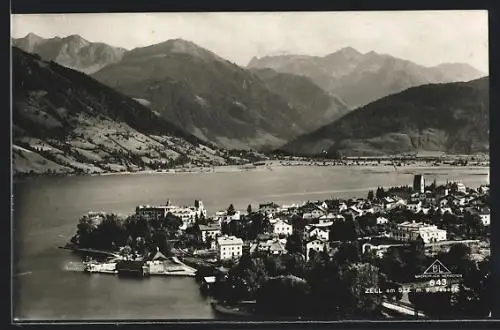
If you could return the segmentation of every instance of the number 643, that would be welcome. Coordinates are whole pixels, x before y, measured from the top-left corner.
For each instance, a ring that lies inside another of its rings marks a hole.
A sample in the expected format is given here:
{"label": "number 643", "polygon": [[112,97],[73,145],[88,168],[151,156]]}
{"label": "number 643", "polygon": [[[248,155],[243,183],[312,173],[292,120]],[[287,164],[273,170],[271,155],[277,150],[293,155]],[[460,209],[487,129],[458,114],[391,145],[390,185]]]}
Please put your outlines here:
{"label": "number 643", "polygon": [[440,286],[444,285],[443,286],[447,284],[447,283],[446,279],[440,279],[436,280],[430,280],[429,285],[432,286]]}

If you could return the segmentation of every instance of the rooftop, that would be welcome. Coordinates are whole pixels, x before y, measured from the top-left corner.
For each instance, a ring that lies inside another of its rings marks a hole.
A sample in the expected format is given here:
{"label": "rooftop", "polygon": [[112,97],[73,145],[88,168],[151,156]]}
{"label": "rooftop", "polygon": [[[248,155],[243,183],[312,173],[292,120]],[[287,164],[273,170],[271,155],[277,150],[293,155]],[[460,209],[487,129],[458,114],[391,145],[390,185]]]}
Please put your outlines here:
{"label": "rooftop", "polygon": [[234,236],[220,236],[222,237],[218,237],[217,241],[219,245],[228,245],[243,244],[243,240]]}

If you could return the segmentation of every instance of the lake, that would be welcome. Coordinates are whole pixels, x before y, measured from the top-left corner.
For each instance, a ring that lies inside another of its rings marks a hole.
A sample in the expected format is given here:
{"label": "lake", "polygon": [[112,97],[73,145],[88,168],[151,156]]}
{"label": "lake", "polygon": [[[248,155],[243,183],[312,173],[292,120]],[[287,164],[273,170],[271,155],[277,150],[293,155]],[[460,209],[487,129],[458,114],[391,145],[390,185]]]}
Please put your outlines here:
{"label": "lake", "polygon": [[75,234],[78,218],[89,211],[104,211],[132,214],[138,204],[165,204],[169,198],[173,204],[191,205],[195,199],[202,199],[209,214],[228,207],[231,202],[237,209],[246,210],[249,203],[256,209],[259,203],[271,201],[281,204],[335,197],[365,197],[369,189],[375,189],[379,186],[412,185],[414,173],[423,173],[428,183],[434,180],[439,184],[454,179],[474,188],[487,183],[489,168],[418,168],[402,167],[397,172],[391,167],[324,167],[302,166],[297,167],[278,167],[238,172],[117,175],[99,176],[45,177],[22,180],[14,183],[14,212],[13,216],[14,232],[14,318],[21,320],[94,320],[159,319],[211,319],[215,318],[208,301],[201,296],[195,280],[191,278],[155,277],[141,280],[133,279],[119,279],[110,275],[89,275],[79,271],[81,266],[77,258],[67,251],[56,248],[65,244]]}

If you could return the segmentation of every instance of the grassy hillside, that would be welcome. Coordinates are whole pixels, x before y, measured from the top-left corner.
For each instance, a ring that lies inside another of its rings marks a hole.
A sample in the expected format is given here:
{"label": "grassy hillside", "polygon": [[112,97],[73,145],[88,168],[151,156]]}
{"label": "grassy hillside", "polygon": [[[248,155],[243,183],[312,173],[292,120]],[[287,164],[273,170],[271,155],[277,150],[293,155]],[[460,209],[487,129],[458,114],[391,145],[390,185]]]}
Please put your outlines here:
{"label": "grassy hillside", "polygon": [[311,154],[318,153],[324,150],[332,154],[339,152],[344,155],[372,155],[395,154],[425,150],[452,153],[472,154],[479,152],[489,152],[489,79],[486,77],[464,83],[430,84],[412,88],[397,94],[388,96],[351,112],[334,122],[325,126],[314,132],[300,137],[285,145],[282,149],[291,152]]}
{"label": "grassy hillside", "polygon": [[334,96],[329,94],[318,86],[310,79],[304,76],[284,73],[280,73],[271,69],[251,69],[250,71],[258,76],[266,85],[271,91],[279,95],[289,102],[294,108],[299,110],[300,120],[306,130],[312,131],[322,126],[323,123],[333,121],[338,118],[347,113],[349,109],[341,100]]}
{"label": "grassy hillside", "polygon": [[97,173],[147,169],[169,168],[181,164],[207,165],[226,164],[228,157],[226,152],[208,144],[168,122],[138,102],[102,84],[80,72],[43,60],[39,56],[26,53],[13,47],[13,165],[15,174],[30,173]]}
{"label": "grassy hillside", "polygon": [[185,130],[207,141],[211,141],[222,147],[241,149],[252,147],[262,149],[277,147],[292,138],[307,131],[306,125],[302,124],[300,111],[278,94],[269,90],[264,82],[252,73],[190,42],[182,40],[170,40],[163,43],[130,51],[121,62],[109,66],[92,75],[96,79],[134,98],[146,100],[152,109]]}

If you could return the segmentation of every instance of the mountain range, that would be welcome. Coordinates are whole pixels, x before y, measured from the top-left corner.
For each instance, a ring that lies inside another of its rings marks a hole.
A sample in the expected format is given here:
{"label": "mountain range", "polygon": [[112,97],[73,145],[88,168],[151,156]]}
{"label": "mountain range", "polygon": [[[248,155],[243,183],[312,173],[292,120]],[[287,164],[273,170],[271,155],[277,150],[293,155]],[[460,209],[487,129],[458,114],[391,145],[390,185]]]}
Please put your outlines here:
{"label": "mountain range", "polygon": [[[489,104],[463,84],[445,88],[435,84],[477,79],[485,75],[467,64],[447,63],[430,68],[387,55],[370,52],[363,54],[350,46],[323,57],[303,55],[282,55],[253,58],[247,67],[241,67],[189,41],[176,39],[149,46],[130,50],[88,41],[76,35],[45,39],[30,33],[26,37],[12,40],[12,44],[26,52],[40,55],[29,65],[17,67],[14,77],[21,75],[26,82],[35,77],[25,72],[35,69],[45,72],[38,88],[43,92],[54,80],[54,86],[61,86],[67,78],[75,86],[50,93],[57,101],[46,102],[47,97],[35,97],[36,91],[20,100],[18,95],[14,95],[17,104],[32,104],[29,108],[42,110],[53,106],[67,108],[67,104],[95,101],[104,112],[111,105],[99,103],[100,94],[119,96],[128,107],[114,113],[142,113],[136,120],[146,116],[149,121],[142,132],[132,121],[125,122],[131,129],[147,135],[152,133],[153,122],[158,120],[171,136],[177,136],[192,144],[209,145],[213,148],[272,150],[280,148],[294,152],[309,154],[324,150],[361,154],[395,153],[422,148],[438,149],[450,152],[475,152],[486,148],[484,135],[474,133],[477,138],[470,146],[457,131],[462,126],[474,131],[488,126],[472,114],[474,106],[482,114]],[[19,124],[14,127],[25,136],[34,136],[47,129],[46,122],[30,123],[17,114]],[[74,89],[84,91],[85,101],[75,101]],[[421,107],[429,119],[422,120],[415,109]],[[411,92],[413,86],[422,86],[421,92]],[[123,121],[117,117],[109,118],[121,126]],[[467,113],[460,120],[454,120],[457,113]],[[17,57],[27,58],[27,54],[19,55],[21,51],[16,50]],[[92,79],[73,70],[92,75]],[[452,98],[454,92],[463,94]],[[487,87],[479,89],[487,94]],[[85,124],[74,124],[72,129]],[[426,103],[417,97],[427,98]],[[446,109],[437,112],[429,109]],[[55,126],[54,133],[62,126]],[[182,150],[179,155],[188,155]],[[91,92],[87,86],[94,86]]]}
{"label": "mountain range", "polygon": [[389,155],[427,151],[439,151],[447,153],[464,154],[489,153],[489,78],[485,77],[468,82],[429,84],[411,88],[400,93],[385,97],[349,113],[336,121],[313,132],[300,137],[282,147],[281,150],[293,153],[311,155],[326,152],[331,155],[356,156]]}
{"label": "mountain range", "polygon": [[[311,81],[300,77],[295,81],[290,80],[288,75],[285,83],[297,90],[302,88],[305,97],[301,104],[289,98],[291,94],[283,91],[289,87],[276,88],[276,77],[252,72],[221,58],[217,55],[186,40],[177,39],[142,48],[138,48],[126,53],[120,62],[109,65],[91,76],[131,97],[141,100],[160,115],[187,131],[200,138],[226,148],[243,149],[250,147],[257,149],[272,149],[279,146],[293,138],[319,127],[324,120],[331,120],[336,112],[346,111],[342,103],[327,95]],[[322,98],[315,109],[305,108],[304,104],[315,102],[318,92]]]}
{"label": "mountain range", "polygon": [[37,55],[27,53],[13,46],[12,50],[13,82],[13,169],[15,174],[40,173],[98,173],[124,171],[151,170],[168,167],[178,164],[211,165],[223,165],[228,163],[229,157],[225,151],[204,142],[163,119],[141,104],[82,73],[42,59]]}
{"label": "mountain range", "polygon": [[364,54],[351,47],[347,47],[326,56],[289,55],[269,56],[259,58],[253,57],[246,67],[251,68],[270,68],[282,73],[289,73],[308,77],[315,83],[329,93],[338,97],[342,100],[352,109],[369,103],[382,97],[400,92],[408,88],[429,83],[438,83],[468,81],[485,76],[485,74],[467,64],[461,63],[447,63],[432,67],[425,67],[406,60],[396,58],[389,55],[377,53],[373,51]]}
{"label": "mountain range", "polygon": [[43,60],[54,61],[61,65],[81,71],[88,74],[95,72],[107,65],[120,61],[127,50],[119,47],[115,47],[102,43],[90,42],[78,35],[71,35],[63,38],[59,37],[50,38],[50,39],[43,38],[33,33],[30,33],[23,38],[11,39],[12,45],[29,53],[35,53],[41,56]]}

